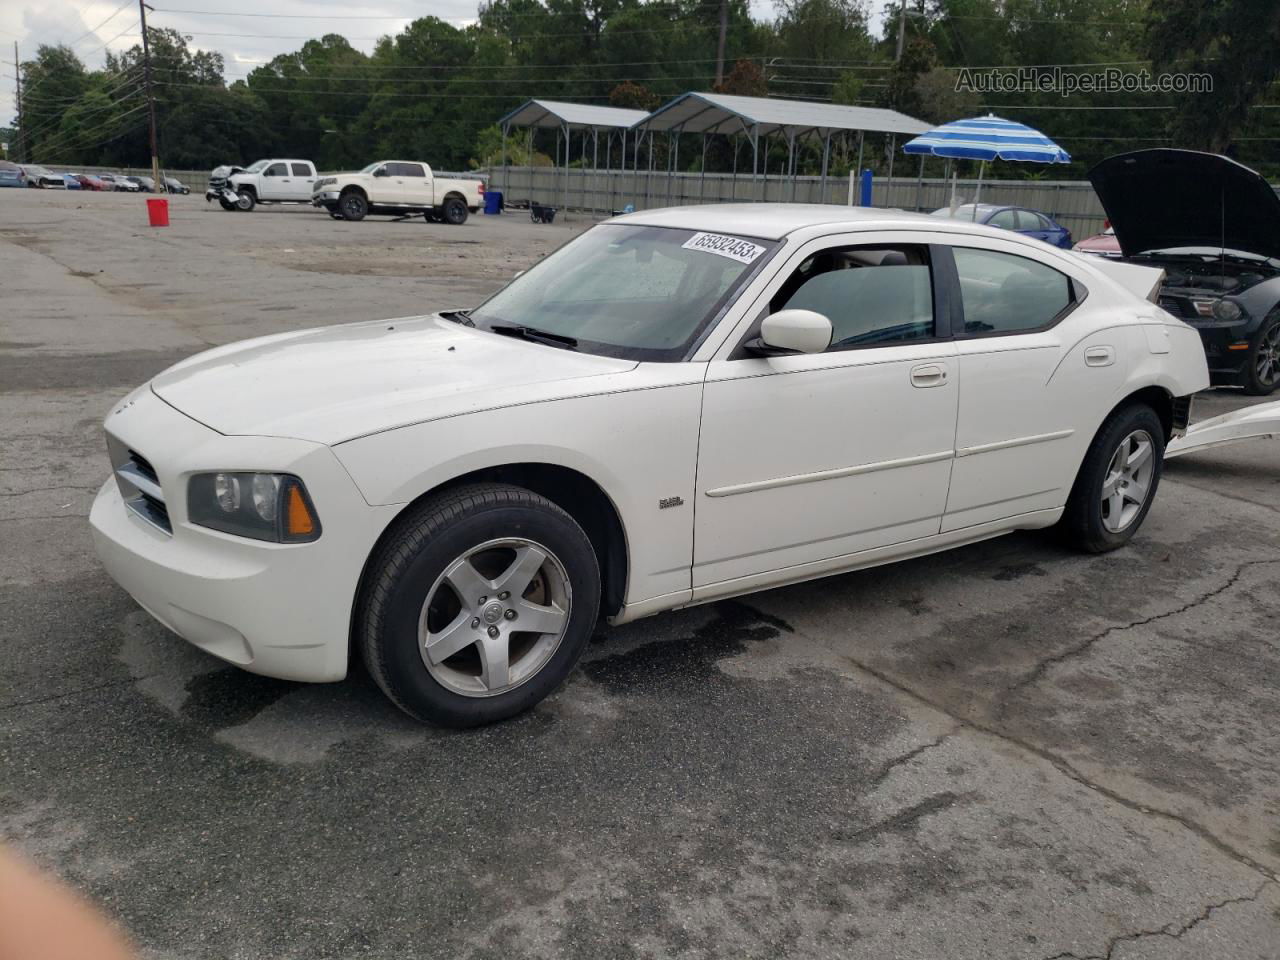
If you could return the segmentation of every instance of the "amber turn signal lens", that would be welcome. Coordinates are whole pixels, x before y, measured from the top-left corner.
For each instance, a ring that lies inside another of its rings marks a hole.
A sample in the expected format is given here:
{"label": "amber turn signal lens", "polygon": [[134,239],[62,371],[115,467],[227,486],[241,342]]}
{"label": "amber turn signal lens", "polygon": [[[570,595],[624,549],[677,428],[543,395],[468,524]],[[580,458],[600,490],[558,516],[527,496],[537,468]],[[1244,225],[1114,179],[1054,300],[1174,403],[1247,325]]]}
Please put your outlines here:
{"label": "amber turn signal lens", "polygon": [[310,511],[297,483],[290,485],[287,496],[286,515],[286,529],[289,536],[306,537],[315,532],[315,520]]}

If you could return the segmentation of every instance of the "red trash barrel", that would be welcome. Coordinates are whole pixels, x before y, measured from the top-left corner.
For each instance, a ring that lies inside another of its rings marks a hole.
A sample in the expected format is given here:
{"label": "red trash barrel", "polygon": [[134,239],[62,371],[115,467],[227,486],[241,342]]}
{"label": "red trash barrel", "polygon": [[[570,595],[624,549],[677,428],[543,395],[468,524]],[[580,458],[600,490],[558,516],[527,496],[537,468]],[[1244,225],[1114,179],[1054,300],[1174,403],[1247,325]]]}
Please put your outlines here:
{"label": "red trash barrel", "polygon": [[150,225],[153,227],[163,227],[169,225],[168,210],[168,203],[166,198],[147,198],[147,203]]}

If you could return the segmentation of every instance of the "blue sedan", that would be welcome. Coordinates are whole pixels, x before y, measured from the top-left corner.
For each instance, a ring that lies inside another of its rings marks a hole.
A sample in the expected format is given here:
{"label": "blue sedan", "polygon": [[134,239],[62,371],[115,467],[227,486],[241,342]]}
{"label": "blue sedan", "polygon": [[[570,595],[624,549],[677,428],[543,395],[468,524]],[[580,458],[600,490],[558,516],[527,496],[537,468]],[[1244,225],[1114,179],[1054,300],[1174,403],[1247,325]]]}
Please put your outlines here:
{"label": "blue sedan", "polygon": [[953,214],[950,208],[942,208],[933,212],[932,216],[951,217],[1007,229],[1042,240],[1056,247],[1071,249],[1072,241],[1069,231],[1045,214],[1025,208],[990,204],[964,204],[957,207]]}
{"label": "blue sedan", "polygon": [[78,190],[82,189],[82,186],[74,174],[66,173],[61,175],[68,190]]}

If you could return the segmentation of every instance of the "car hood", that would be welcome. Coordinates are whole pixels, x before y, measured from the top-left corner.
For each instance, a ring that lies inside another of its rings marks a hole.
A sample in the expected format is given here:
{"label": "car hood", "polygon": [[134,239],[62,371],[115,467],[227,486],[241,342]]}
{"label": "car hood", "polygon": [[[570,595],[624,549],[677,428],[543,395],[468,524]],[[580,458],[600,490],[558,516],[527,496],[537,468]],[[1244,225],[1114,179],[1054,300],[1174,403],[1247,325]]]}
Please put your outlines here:
{"label": "car hood", "polygon": [[430,316],[335,326],[256,339],[204,352],[173,366],[152,380],[152,389],[163,400],[190,417],[223,434],[291,437],[333,444],[404,425],[509,405],[557,398],[591,390],[590,378],[605,378],[634,369],[634,362],[579,353],[488,333]]}
{"label": "car hood", "polygon": [[1280,257],[1280,202],[1271,186],[1255,171],[1223,156],[1192,151],[1160,148],[1109,157],[1088,173],[1125,256],[1172,247],[1205,247],[1234,249],[1269,257]]}

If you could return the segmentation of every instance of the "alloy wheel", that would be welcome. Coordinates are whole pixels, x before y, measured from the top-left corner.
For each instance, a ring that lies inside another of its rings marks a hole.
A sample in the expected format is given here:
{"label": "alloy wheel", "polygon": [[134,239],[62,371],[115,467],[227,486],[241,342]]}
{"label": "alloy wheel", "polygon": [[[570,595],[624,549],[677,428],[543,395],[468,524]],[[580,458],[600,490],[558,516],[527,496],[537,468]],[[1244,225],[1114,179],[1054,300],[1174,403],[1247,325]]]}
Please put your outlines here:
{"label": "alloy wheel", "polygon": [[1141,512],[1149,496],[1154,469],[1154,442],[1147,430],[1135,430],[1123,439],[1113,454],[1101,487],[1101,510],[1103,526],[1110,532],[1119,533],[1132,524]]}
{"label": "alloy wheel", "polygon": [[569,624],[572,601],[571,583],[560,560],[545,546],[524,538],[505,538],[481,543],[449,563],[428,592],[419,617],[418,646],[425,666],[433,678],[451,692],[473,697],[490,697],[509,691],[535,676],[555,654]]}
{"label": "alloy wheel", "polygon": [[1265,386],[1274,386],[1280,378],[1280,323],[1275,323],[1265,332],[1259,343],[1255,362],[1258,381]]}

